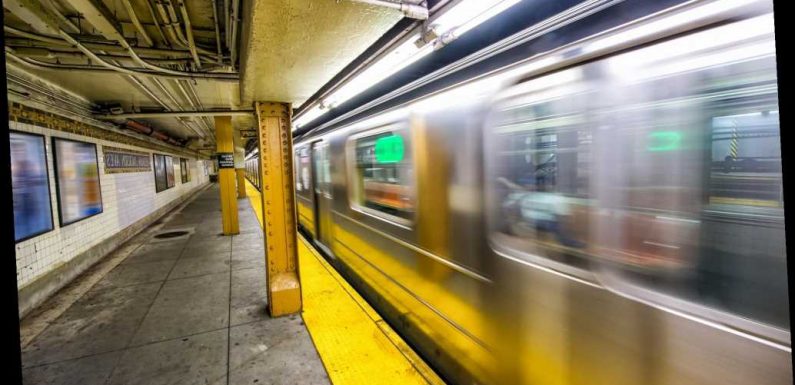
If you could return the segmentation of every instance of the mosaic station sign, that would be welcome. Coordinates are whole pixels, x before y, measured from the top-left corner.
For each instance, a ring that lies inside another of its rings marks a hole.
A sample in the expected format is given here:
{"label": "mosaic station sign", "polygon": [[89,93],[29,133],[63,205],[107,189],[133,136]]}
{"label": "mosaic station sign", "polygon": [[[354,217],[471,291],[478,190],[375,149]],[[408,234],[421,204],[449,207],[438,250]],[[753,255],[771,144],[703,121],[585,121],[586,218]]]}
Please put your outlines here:
{"label": "mosaic station sign", "polygon": [[125,149],[104,146],[103,150],[105,170],[106,173],[116,173],[143,172],[151,170],[151,164],[150,157],[148,153]]}

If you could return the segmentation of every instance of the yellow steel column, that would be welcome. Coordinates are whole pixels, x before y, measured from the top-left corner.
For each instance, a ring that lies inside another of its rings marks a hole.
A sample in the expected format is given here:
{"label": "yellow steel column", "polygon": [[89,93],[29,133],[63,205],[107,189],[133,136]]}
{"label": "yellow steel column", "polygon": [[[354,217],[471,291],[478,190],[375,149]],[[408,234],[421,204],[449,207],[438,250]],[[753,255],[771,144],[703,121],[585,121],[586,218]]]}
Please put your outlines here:
{"label": "yellow steel column", "polygon": [[220,163],[224,155],[231,156],[233,162],[233,153],[234,149],[232,128],[230,116],[219,116],[215,118],[217,150],[219,157],[218,181],[220,186],[220,195],[222,212],[223,234],[227,235],[238,234],[239,230],[236,194],[236,180],[234,164],[229,168]]}
{"label": "yellow steel column", "polygon": [[245,179],[245,169],[241,168],[237,168],[235,169],[237,176],[237,193],[238,193],[237,197],[240,198],[245,198],[246,196]]}
{"label": "yellow steel column", "polygon": [[265,238],[269,311],[272,317],[295,313],[301,310],[301,290],[297,268],[296,220],[292,163],[291,107],[288,103],[264,102],[257,102],[256,107],[258,122],[258,129],[263,217]]}

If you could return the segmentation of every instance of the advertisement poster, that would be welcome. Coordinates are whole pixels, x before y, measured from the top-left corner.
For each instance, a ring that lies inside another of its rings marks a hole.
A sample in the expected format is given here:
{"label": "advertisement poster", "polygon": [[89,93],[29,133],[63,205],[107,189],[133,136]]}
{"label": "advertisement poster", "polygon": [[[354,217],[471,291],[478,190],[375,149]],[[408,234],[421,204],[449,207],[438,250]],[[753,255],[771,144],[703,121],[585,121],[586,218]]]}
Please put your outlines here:
{"label": "advertisement poster", "polygon": [[10,132],[10,147],[15,238],[17,242],[48,231],[52,230],[53,226],[49,185],[45,148],[45,140],[43,136]]}
{"label": "advertisement poster", "polygon": [[96,144],[68,140],[64,139],[53,138],[53,144],[55,157],[58,197],[60,212],[61,226],[66,225],[102,212],[102,205],[96,148]]}
{"label": "advertisement poster", "polygon": [[186,183],[190,181],[189,168],[189,161],[186,159],[182,158],[180,159],[181,181],[182,183]]}
{"label": "advertisement poster", "polygon": [[154,164],[155,182],[156,188],[156,192],[160,192],[168,188],[167,183],[166,171],[165,162],[165,156],[158,154],[153,154]]}
{"label": "advertisement poster", "polygon": [[167,180],[167,188],[169,188],[174,187],[175,183],[174,167],[173,162],[173,158],[169,156],[165,156],[165,164]]}

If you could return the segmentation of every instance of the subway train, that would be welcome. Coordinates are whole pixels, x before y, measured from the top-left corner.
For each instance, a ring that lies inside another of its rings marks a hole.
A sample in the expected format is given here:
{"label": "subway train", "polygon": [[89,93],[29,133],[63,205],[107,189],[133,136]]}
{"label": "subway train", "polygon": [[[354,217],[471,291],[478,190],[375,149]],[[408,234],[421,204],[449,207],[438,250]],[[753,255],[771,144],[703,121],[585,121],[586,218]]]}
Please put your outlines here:
{"label": "subway train", "polygon": [[[371,114],[315,129],[294,139],[295,193],[299,228],[445,380],[463,384],[792,384],[792,368],[776,59],[772,7],[768,1],[687,1],[551,50],[536,53],[499,68]],[[247,161],[248,178],[259,186],[257,158]]]}

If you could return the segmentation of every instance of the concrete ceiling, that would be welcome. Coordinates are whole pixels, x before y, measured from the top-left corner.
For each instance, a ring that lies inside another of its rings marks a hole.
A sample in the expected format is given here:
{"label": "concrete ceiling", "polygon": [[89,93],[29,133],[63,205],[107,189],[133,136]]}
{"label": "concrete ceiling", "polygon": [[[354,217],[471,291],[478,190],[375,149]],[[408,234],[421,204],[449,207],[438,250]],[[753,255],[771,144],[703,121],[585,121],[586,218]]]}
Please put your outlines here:
{"label": "concrete ceiling", "polygon": [[241,68],[242,74],[241,101],[244,106],[256,101],[273,101],[288,102],[296,106],[303,102],[402,18],[401,12],[397,10],[344,0],[251,0],[244,1]]}

